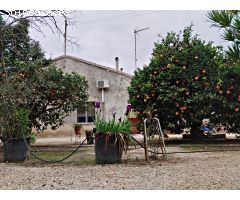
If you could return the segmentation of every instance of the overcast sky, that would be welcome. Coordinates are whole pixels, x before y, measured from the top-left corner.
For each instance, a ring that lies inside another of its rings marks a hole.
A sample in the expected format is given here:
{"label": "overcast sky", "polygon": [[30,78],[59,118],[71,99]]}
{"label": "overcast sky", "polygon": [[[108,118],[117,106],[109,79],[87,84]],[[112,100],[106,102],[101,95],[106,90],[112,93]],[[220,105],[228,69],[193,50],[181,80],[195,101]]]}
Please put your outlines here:
{"label": "overcast sky", "polygon": [[[73,37],[73,40],[78,40],[79,47],[72,47],[68,45],[67,50],[67,54],[110,67],[115,67],[115,57],[119,57],[120,65],[124,70],[126,72],[132,74],[134,70],[134,30],[149,27],[150,29],[140,32],[137,37],[137,65],[140,69],[144,65],[149,63],[154,43],[161,39],[158,34],[165,37],[167,33],[171,31],[178,32],[193,22],[194,26],[194,33],[197,33],[203,39],[207,41],[212,41],[218,45],[227,45],[221,38],[218,29],[210,27],[211,23],[208,22],[206,17],[207,11],[171,11],[161,10],[155,11],[151,10],[145,11],[142,10],[132,11],[125,10],[121,11],[109,11],[79,11],[74,14],[75,26],[68,26],[68,36]],[[63,38],[57,34],[53,34],[49,29],[44,28],[45,36],[41,35],[35,31],[31,31],[31,35],[34,39],[39,41],[47,56],[51,56],[52,58],[63,55]],[[63,27],[64,23],[63,19],[58,18],[58,21]]]}

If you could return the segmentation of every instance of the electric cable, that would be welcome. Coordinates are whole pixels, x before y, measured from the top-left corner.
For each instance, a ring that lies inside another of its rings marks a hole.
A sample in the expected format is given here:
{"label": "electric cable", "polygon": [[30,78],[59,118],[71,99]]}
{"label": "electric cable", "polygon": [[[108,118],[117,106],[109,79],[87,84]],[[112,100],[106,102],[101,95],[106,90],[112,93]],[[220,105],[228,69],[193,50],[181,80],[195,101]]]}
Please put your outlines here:
{"label": "electric cable", "polygon": [[96,19],[95,20],[91,20],[84,22],[78,24],[86,24],[100,22],[104,22],[108,21],[117,20],[125,18],[140,16],[145,15],[156,13],[158,13],[161,11],[155,11],[151,12],[137,13],[129,14],[131,13],[127,14],[117,15],[109,17]]}

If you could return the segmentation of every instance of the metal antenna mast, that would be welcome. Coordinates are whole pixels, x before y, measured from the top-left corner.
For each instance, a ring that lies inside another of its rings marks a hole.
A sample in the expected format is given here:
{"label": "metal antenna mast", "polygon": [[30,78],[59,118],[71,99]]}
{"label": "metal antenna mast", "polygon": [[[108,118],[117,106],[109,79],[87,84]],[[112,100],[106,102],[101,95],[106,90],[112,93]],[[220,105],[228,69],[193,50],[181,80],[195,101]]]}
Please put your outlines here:
{"label": "metal antenna mast", "polygon": [[65,18],[65,26],[64,39],[64,66],[65,68],[66,60],[65,62],[66,56],[66,52],[67,44],[66,46],[67,42],[67,29],[68,23],[67,25],[67,21]]}
{"label": "metal antenna mast", "polygon": [[137,52],[136,48],[137,46],[137,42],[136,37],[138,33],[139,32],[149,29],[149,27],[147,28],[140,29],[138,30],[134,30],[134,34],[135,44],[135,71],[137,68]]}

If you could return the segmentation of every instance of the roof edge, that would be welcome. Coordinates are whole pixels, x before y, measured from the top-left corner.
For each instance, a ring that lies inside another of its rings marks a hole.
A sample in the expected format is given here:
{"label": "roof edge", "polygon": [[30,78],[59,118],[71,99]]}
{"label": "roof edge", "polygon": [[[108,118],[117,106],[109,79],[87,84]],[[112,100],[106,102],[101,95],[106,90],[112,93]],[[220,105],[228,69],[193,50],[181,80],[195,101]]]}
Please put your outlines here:
{"label": "roof edge", "polygon": [[80,62],[92,65],[105,70],[109,70],[109,71],[113,72],[126,76],[130,78],[134,77],[133,76],[127,73],[120,71],[118,71],[113,68],[102,65],[95,63],[94,63],[90,61],[85,60],[80,58],[68,55],[64,56],[65,55],[60,55],[62,56],[59,56],[53,59],[53,61],[55,61],[60,60],[65,58],[63,57],[67,58]]}

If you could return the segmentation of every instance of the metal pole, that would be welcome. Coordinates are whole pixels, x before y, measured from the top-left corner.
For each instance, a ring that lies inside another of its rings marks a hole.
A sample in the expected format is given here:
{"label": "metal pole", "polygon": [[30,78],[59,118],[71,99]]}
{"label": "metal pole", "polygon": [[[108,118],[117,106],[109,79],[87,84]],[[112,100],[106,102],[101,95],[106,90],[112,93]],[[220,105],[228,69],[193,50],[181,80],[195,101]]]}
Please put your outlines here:
{"label": "metal pole", "polygon": [[68,26],[67,21],[65,18],[65,26],[64,39],[64,67],[66,67],[66,59],[65,61],[66,57],[66,52],[67,44],[66,46],[67,42],[67,24]]}
{"label": "metal pole", "polygon": [[163,155],[164,158],[167,159],[167,154],[164,140],[164,136],[161,126],[159,119],[155,117],[154,119],[157,121],[159,128],[158,126],[159,129],[162,142],[163,147],[162,145],[161,147]]}
{"label": "metal pole", "polygon": [[136,48],[137,44],[135,43],[137,43],[136,36],[138,32],[143,31],[148,29],[150,28],[142,28],[144,29],[134,30],[135,47],[135,71],[137,68],[137,52]]}
{"label": "metal pole", "polygon": [[104,104],[105,100],[104,88],[102,88],[102,116],[105,121],[105,102]]}
{"label": "metal pole", "polygon": [[147,135],[146,123],[147,119],[144,119],[144,140],[145,154],[145,160],[148,161],[149,161],[148,150]]}
{"label": "metal pole", "polygon": [[136,50],[136,37],[137,31],[135,29],[134,33],[135,45],[135,71],[137,67],[137,63]]}

